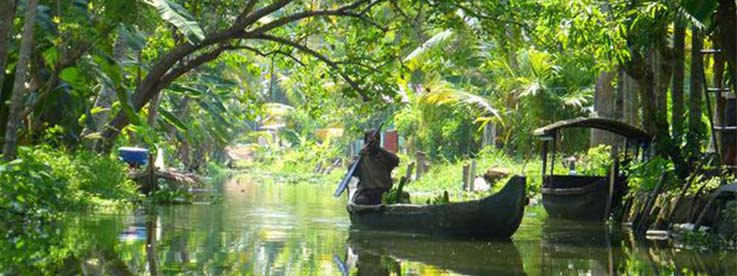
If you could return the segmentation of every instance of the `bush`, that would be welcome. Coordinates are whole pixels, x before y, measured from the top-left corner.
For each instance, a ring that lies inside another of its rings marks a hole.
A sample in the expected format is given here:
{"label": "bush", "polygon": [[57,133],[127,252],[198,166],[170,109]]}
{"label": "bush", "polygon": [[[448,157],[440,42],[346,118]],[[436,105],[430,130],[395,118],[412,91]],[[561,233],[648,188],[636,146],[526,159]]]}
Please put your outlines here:
{"label": "bush", "polygon": [[133,182],[127,179],[126,170],[124,164],[101,155],[83,151],[73,154],[47,147],[20,147],[17,159],[10,162],[0,162],[0,209],[1,219],[39,219],[43,221],[48,220],[66,211],[90,209],[102,206],[110,206],[128,203],[136,199],[137,195],[136,188]]}
{"label": "bush", "polygon": [[[660,156],[656,156],[644,162],[637,161],[632,163],[628,166],[625,169],[628,175],[628,183],[630,190],[630,195],[641,191],[650,191],[654,189],[660,177],[664,172],[673,170],[673,165],[671,161]],[[676,183],[675,175],[673,173],[669,173],[665,183]]]}
{"label": "bush", "polygon": [[598,145],[600,146],[593,147],[588,150],[585,155],[581,156],[578,161],[580,165],[577,170],[581,175],[602,176],[608,175],[611,169],[612,165],[611,150],[611,146],[605,145]]}

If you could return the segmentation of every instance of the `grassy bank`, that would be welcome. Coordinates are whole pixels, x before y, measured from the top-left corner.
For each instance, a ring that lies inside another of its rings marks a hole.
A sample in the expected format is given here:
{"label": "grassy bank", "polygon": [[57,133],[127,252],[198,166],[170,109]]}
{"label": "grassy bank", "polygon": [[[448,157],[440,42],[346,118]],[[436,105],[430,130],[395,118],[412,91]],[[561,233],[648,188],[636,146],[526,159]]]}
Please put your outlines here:
{"label": "grassy bank", "polygon": [[[320,174],[314,172],[319,162],[326,166],[341,155],[323,148],[317,147],[275,148],[253,146],[253,160],[237,162],[240,166],[261,182],[270,183],[286,183],[309,182],[320,184],[337,184],[345,173],[347,166],[343,164],[336,168],[329,174]],[[438,194],[448,191],[452,200],[458,200],[462,198],[472,198],[484,196],[501,188],[508,179],[502,179],[495,183],[491,191],[470,193],[462,191],[462,166],[470,163],[472,159],[461,159],[453,161],[439,160],[431,162],[430,170],[418,180],[413,181],[406,186],[404,190],[417,194],[423,194],[427,195]],[[474,159],[477,163],[476,175],[481,176],[490,168],[494,167],[503,168],[513,174],[527,176],[528,186],[528,193],[532,196],[538,194],[540,189],[542,163],[538,154],[528,156],[507,154],[501,150],[487,147],[478,154]],[[578,169],[580,174],[605,175],[610,165],[609,147],[594,147],[587,152],[576,155],[579,160]],[[400,165],[394,172],[394,178],[398,179],[406,173],[407,164],[414,161],[414,157],[400,154]],[[559,155],[555,168],[557,174],[567,174],[568,170],[561,164]]]}

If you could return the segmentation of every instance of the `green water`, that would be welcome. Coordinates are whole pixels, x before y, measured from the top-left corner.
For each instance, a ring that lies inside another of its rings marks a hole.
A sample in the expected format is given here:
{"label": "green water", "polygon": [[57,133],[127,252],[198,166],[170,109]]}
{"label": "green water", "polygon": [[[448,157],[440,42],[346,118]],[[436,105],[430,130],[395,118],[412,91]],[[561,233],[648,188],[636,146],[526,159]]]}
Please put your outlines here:
{"label": "green water", "polygon": [[226,186],[225,198],[219,203],[141,209],[117,215],[71,215],[57,225],[24,226],[0,242],[0,272],[10,275],[173,275],[177,274],[198,275],[399,275],[599,275],[614,274],[645,275],[736,274],[737,270],[737,255],[732,252],[714,252],[680,249],[671,245],[640,241],[623,231],[610,231],[608,226],[594,224],[584,225],[547,220],[541,207],[530,207],[520,228],[510,241],[478,241],[441,239],[405,234],[351,230],[343,201],[331,197],[332,187],[306,184],[282,185],[261,185],[244,181],[234,181]]}

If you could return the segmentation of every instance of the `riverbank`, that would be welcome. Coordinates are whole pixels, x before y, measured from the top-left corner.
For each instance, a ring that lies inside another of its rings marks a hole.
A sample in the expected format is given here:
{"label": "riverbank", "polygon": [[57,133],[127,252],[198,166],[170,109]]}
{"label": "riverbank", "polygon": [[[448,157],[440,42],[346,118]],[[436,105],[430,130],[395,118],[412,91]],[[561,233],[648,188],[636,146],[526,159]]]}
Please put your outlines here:
{"label": "riverbank", "polygon": [[5,222],[18,224],[29,223],[48,223],[60,218],[67,212],[108,210],[112,211],[130,208],[145,201],[156,204],[191,203],[195,192],[208,191],[208,198],[202,200],[217,200],[222,191],[222,183],[232,174],[231,170],[213,163],[207,165],[207,176],[197,176],[197,187],[183,185],[158,178],[158,189],[146,198],[140,191],[141,185],[135,182],[126,164],[108,156],[82,150],[72,152],[61,149],[56,149],[46,146],[20,147],[18,159],[10,162],[0,162],[0,201],[0,219]]}
{"label": "riverbank", "polygon": [[[541,162],[539,156],[512,156],[498,149],[487,147],[472,158],[453,160],[426,161],[429,168],[418,177],[416,173],[417,163],[415,156],[399,153],[400,164],[393,172],[394,184],[398,183],[401,177],[406,175],[409,164],[414,163],[410,182],[403,188],[414,195],[420,195],[423,199],[438,195],[447,191],[452,201],[464,200],[486,196],[502,188],[511,175],[527,175],[528,194],[532,197],[538,194],[541,183]],[[254,145],[233,148],[232,156],[244,156],[248,158],[236,159],[231,163],[237,168],[248,171],[253,178],[265,183],[292,183],[307,182],[315,184],[330,183],[337,185],[345,174],[351,161],[338,153],[299,147],[289,148],[273,148]],[[472,192],[463,186],[463,168],[472,162],[476,162],[475,182],[479,183]],[[608,149],[594,147],[593,151],[581,155],[589,156]],[[556,165],[556,173],[567,174],[567,169]],[[503,172],[490,178],[484,176],[490,171]]]}

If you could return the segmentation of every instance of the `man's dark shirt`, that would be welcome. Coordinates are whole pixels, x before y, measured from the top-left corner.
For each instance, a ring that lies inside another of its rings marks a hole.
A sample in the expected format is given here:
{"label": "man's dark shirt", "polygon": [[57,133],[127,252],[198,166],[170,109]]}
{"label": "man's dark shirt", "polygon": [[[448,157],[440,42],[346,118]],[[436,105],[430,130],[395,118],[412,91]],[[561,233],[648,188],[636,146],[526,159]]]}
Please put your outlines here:
{"label": "man's dark shirt", "polygon": [[359,193],[366,190],[374,190],[379,189],[386,190],[390,189],[392,185],[391,172],[399,163],[399,158],[394,154],[380,147],[375,147],[377,148],[367,150],[363,156],[353,175],[358,177],[359,181],[357,191]]}

